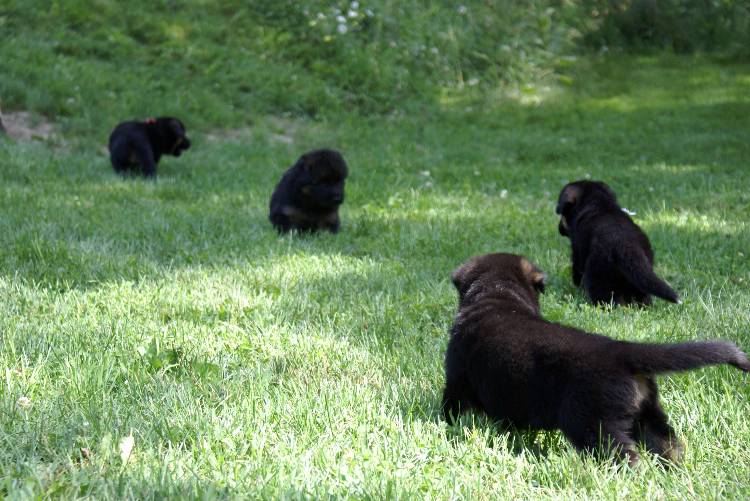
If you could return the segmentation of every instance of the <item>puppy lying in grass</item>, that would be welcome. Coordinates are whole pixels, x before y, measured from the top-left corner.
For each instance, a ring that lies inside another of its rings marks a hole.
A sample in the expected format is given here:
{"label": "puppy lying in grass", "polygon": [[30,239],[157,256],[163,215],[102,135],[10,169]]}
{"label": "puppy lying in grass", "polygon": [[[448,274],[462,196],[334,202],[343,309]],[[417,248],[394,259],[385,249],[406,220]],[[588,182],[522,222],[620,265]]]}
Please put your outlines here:
{"label": "puppy lying in grass", "polygon": [[675,303],[680,303],[677,295],[667,283],[655,275],[653,268],[654,255],[647,237],[618,204],[614,192],[603,182],[583,180],[567,184],[560,194],[556,212],[561,218],[558,227],[560,234],[570,239],[572,248],[572,277],[575,285],[580,286],[582,282],[589,299],[594,303],[613,303],[617,305],[635,303],[646,305],[651,304],[651,294]]}
{"label": "puppy lying in grass", "polygon": [[167,154],[179,157],[183,151],[190,148],[191,143],[186,134],[184,124],[175,117],[160,117],[155,119],[149,119],[145,121],[128,121],[118,124],[111,134],[109,140],[109,150],[112,165],[116,172],[123,173],[130,171],[139,172],[147,177],[154,177],[156,173],[156,167],[162,155]]}
{"label": "puppy lying in grass", "polygon": [[315,232],[322,229],[335,233],[339,232],[340,224],[338,210],[344,199],[344,185],[348,172],[347,166],[341,154],[333,150],[323,149],[309,152],[301,156],[294,165],[287,170],[276,187],[271,199],[269,219],[280,234],[294,230],[301,232]]}
{"label": "puppy lying in grass", "polygon": [[506,420],[516,426],[548,430],[559,429],[578,450],[595,451],[601,446],[610,447],[632,465],[640,459],[635,444],[643,442],[647,450],[675,462],[680,459],[682,448],[660,404],[654,375],[666,372],[683,371],[713,364],[730,364],[744,371],[750,371],[750,363],[746,355],[730,342],[718,341],[659,344],[634,343],[615,340],[546,321],[541,317],[538,298],[544,287],[544,273],[524,257],[508,254],[490,254],[470,259],[453,273],[452,280],[459,292],[459,305],[446,354],[446,383],[442,405],[446,420],[450,422],[461,412],[471,409],[484,411],[494,419]]}

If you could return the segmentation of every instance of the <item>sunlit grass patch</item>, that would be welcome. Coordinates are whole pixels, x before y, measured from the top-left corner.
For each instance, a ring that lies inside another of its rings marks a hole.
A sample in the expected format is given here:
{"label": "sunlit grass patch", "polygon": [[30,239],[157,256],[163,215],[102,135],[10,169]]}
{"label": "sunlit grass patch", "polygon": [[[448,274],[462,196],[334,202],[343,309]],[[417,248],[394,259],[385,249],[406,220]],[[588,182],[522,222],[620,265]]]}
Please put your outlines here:
{"label": "sunlit grass patch", "polygon": [[[750,349],[747,165],[745,65],[718,65],[702,59],[653,59],[646,64],[639,59],[572,68],[573,82],[533,106],[492,100],[424,108],[419,113],[367,118],[347,113],[334,120],[294,120],[260,116],[238,133],[218,119],[197,128],[194,149],[178,159],[163,159],[157,183],[116,177],[101,150],[105,137],[82,136],[62,151],[47,143],[0,142],[0,381],[0,493],[20,497],[160,498],[173,497],[534,498],[747,498],[749,419],[747,377],[730,368],[713,368],[661,378],[663,402],[688,447],[684,465],[666,470],[648,453],[637,470],[576,453],[558,433],[510,429],[479,414],[466,414],[457,426],[447,427],[440,414],[444,350],[457,301],[449,273],[469,256],[507,250],[528,256],[546,271],[548,287],[540,302],[546,318],[625,340],[682,342],[694,339],[728,339]],[[569,242],[557,232],[556,199],[564,182],[585,177],[606,180],[652,239],[658,273],[671,281],[685,302],[679,306],[656,300],[651,308],[596,308],[570,281]],[[351,168],[340,235],[276,235],[267,219],[268,198],[279,176],[304,150],[322,146],[341,148]],[[703,96],[699,84],[731,76],[725,102]],[[613,96],[628,109],[600,104]],[[687,91],[680,86],[693,75],[702,75]],[[124,462],[121,443],[133,445]],[[670,93],[688,95],[687,105]]]}

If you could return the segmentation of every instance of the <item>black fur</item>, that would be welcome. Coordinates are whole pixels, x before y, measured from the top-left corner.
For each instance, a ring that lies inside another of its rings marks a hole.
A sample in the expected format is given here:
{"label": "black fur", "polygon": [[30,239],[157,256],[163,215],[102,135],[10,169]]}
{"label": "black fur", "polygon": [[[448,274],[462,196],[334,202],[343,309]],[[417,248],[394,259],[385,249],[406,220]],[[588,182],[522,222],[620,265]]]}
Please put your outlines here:
{"label": "black fur", "polygon": [[590,300],[595,303],[609,303],[620,304],[637,303],[646,305],[651,303],[651,294],[676,303],[680,302],[677,295],[668,284],[655,275],[653,268],[653,252],[647,236],[618,205],[615,194],[605,183],[596,181],[578,181],[566,185],[560,195],[556,211],[561,217],[558,228],[560,233],[570,239],[572,248],[573,283],[577,286],[582,284]]}
{"label": "black fur", "polygon": [[128,121],[120,123],[111,134],[109,140],[109,148],[111,161],[114,168],[118,173],[139,172],[147,177],[154,177],[156,173],[156,167],[163,153],[179,157],[183,151],[190,148],[191,143],[185,134],[185,127],[181,121],[173,117],[160,117],[143,121]]}
{"label": "black fur", "polygon": [[281,233],[296,230],[302,232],[315,232],[323,228],[335,234],[339,231],[340,225],[338,210],[344,199],[344,186],[348,171],[347,166],[341,154],[333,150],[323,149],[309,152],[301,156],[294,165],[286,171],[275,189],[270,202],[270,213],[269,218],[275,228]]}
{"label": "black fur", "polygon": [[653,375],[669,371],[683,371],[707,365],[725,363],[750,372],[748,357],[732,343],[720,341],[668,344],[648,344],[619,341],[549,322],[541,317],[538,298],[544,283],[544,274],[524,257],[508,254],[490,254],[471,259],[453,273],[452,278],[459,293],[459,305],[446,354],[446,383],[443,400],[444,417],[450,422],[462,411],[478,409],[499,420],[506,420],[516,426],[549,430],[558,429],[580,450],[597,451],[601,445],[608,446],[633,463],[639,459],[635,444],[642,441],[648,450],[674,461],[679,459],[681,447],[659,402],[658,391]]}

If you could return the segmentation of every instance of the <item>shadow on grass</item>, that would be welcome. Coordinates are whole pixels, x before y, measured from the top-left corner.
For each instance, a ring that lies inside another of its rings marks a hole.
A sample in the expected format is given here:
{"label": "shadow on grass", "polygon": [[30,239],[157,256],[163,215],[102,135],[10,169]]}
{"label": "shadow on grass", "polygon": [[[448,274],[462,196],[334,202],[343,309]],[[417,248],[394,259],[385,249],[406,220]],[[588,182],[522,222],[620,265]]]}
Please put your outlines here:
{"label": "shadow on grass", "polygon": [[[194,267],[260,267],[283,255],[349,255],[382,261],[397,260],[446,276],[456,264],[453,257],[504,249],[530,255],[543,241],[568,254],[568,244],[561,239],[554,243],[553,200],[565,181],[585,176],[605,180],[616,190],[623,205],[637,210],[671,208],[705,212],[722,205],[729,213],[734,205],[750,203],[742,188],[750,179],[744,166],[750,153],[746,127],[750,104],[738,96],[749,87],[739,65],[722,81],[713,65],[703,66],[700,75],[678,64],[659,73],[653,60],[633,58],[628,64],[594,66],[593,73],[608,77],[600,87],[597,79],[536,105],[468,101],[400,119],[363,120],[360,128],[350,123],[320,133],[340,143],[351,155],[352,173],[340,236],[278,238],[267,220],[267,200],[278,177],[296,156],[287,144],[253,150],[248,145],[201,142],[184,159],[169,159],[160,166],[160,181],[154,185],[115,177],[105,156],[90,154],[60,158],[37,150],[0,175],[6,189],[6,214],[0,256],[7,277],[57,290],[86,289],[117,280],[140,280]],[[473,202],[476,212],[453,216],[448,209],[426,223],[387,205],[391,196],[425,182],[417,174],[423,167],[431,170],[432,191],[424,191],[425,203],[486,193],[490,199]],[[680,225],[665,219],[654,227],[658,261],[668,247],[678,254],[697,245],[708,251],[738,251],[723,229]],[[502,188],[509,190],[519,211],[525,203],[534,212],[521,224],[485,207]],[[689,83],[689,89],[677,89],[675,78]],[[550,204],[540,203],[547,191]],[[373,204],[378,211],[362,209]]]}
{"label": "shadow on grass", "polygon": [[546,457],[550,450],[559,448],[562,437],[560,433],[533,429],[520,429],[505,421],[494,421],[485,415],[472,412],[463,414],[455,423],[450,425],[446,424],[445,434],[447,439],[453,443],[479,440],[487,442],[488,447],[496,448],[500,447],[517,456],[527,454],[538,459]]}
{"label": "shadow on grass", "polygon": [[[192,268],[235,268],[263,266],[284,255],[321,256],[341,255],[371,259],[385,263],[395,259],[414,270],[427,267],[427,271],[445,276],[464,259],[476,254],[495,251],[517,252],[539,261],[545,246],[568,256],[570,243],[557,235],[555,215],[543,207],[524,214],[525,220],[503,221],[502,207],[458,215],[446,213],[403,215],[401,208],[384,217],[377,212],[356,210],[344,216],[342,234],[278,236],[267,221],[265,211],[243,208],[239,217],[237,205],[216,203],[207,212],[194,208],[191,217],[176,208],[132,221],[107,223],[109,218],[116,218],[116,207],[85,220],[70,211],[57,222],[40,222],[18,229],[6,229],[14,235],[0,253],[5,263],[6,277],[54,290],[89,289],[104,283],[123,280],[136,281]],[[717,271],[730,274],[740,266],[739,260],[750,242],[738,229],[727,226],[721,212],[704,210],[702,224],[693,224],[694,215],[682,222],[656,214],[656,222],[634,218],[650,235],[660,265],[671,261],[679,268],[690,265],[690,258],[706,251],[715,257]],[[640,194],[640,205],[626,183],[613,183],[622,204],[643,213],[643,207],[656,207],[662,194],[675,202],[675,209],[697,210],[669,193]],[[712,202],[699,187],[711,176],[708,168],[694,168],[680,176],[680,183],[689,186],[689,198],[710,207]],[[672,174],[655,170],[638,176],[643,183],[657,184],[667,182]],[[50,212],[66,212],[66,207],[48,208]],[[536,228],[533,233],[523,230],[527,223]],[[516,192],[523,187],[510,186]],[[518,200],[516,210],[525,201]]]}

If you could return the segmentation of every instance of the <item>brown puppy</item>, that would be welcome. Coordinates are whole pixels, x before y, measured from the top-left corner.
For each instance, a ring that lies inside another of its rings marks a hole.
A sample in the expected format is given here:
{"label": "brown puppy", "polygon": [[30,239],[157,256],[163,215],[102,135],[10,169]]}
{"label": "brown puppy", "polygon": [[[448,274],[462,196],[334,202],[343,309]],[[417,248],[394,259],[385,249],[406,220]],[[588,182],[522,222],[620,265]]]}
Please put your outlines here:
{"label": "brown puppy", "polygon": [[573,283],[577,286],[582,284],[592,302],[621,304],[636,303],[647,305],[651,303],[651,294],[676,303],[680,302],[677,295],[668,284],[653,273],[653,252],[647,237],[618,204],[614,193],[604,182],[583,180],[567,184],[560,194],[556,211],[561,217],[558,228],[560,233],[570,239],[572,248]]}
{"label": "brown puppy", "polygon": [[453,273],[452,280],[459,292],[459,305],[446,354],[446,383],[443,400],[444,415],[449,422],[463,410],[478,409],[495,419],[508,421],[516,426],[549,430],[558,429],[580,450],[597,450],[600,445],[610,446],[633,464],[639,459],[635,444],[642,441],[648,450],[674,461],[678,461],[682,448],[659,402],[657,386],[653,374],[687,370],[713,364],[730,364],[744,371],[750,371],[750,363],[746,355],[730,342],[718,341],[669,344],[651,344],[623,342],[546,321],[540,315],[538,296],[544,289],[544,273],[524,257],[508,254],[489,254],[471,259]]}

